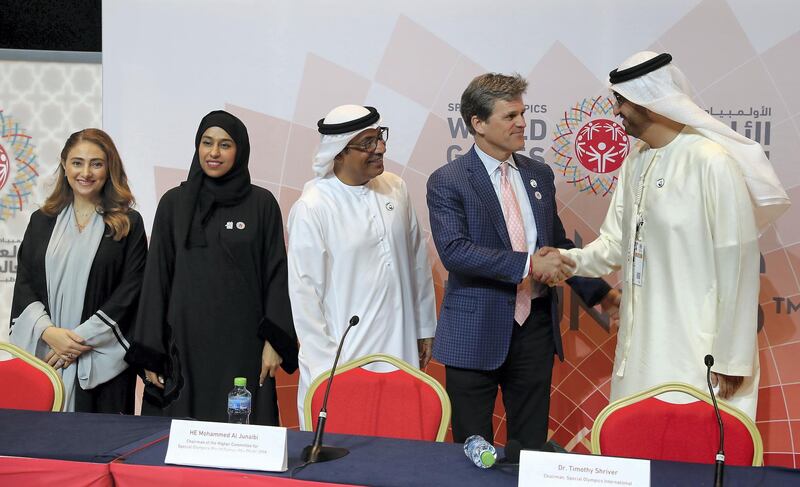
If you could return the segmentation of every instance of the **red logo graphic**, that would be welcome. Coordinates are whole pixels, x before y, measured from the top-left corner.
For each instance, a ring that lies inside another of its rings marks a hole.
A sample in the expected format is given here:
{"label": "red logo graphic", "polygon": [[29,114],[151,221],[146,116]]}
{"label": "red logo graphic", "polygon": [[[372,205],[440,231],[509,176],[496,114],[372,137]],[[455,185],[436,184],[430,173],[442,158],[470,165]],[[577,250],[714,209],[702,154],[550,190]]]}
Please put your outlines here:
{"label": "red logo graphic", "polygon": [[556,126],[553,133],[553,143],[550,149],[553,155],[552,163],[569,183],[574,185],[581,192],[589,192],[601,196],[612,195],[618,178],[617,173],[629,151],[629,139],[623,127],[612,120],[613,114],[613,104],[609,97],[601,95],[593,98],[585,98],[564,112],[563,116]]}
{"label": "red logo graphic", "polygon": [[10,162],[7,154],[3,146],[0,144],[0,190],[4,187],[8,180],[10,172]]}
{"label": "red logo graphic", "polygon": [[617,170],[620,166],[628,153],[629,147],[628,137],[623,127],[614,121],[606,119],[594,119],[581,127],[573,144],[576,155],[581,165],[588,170],[594,173],[606,174]]}

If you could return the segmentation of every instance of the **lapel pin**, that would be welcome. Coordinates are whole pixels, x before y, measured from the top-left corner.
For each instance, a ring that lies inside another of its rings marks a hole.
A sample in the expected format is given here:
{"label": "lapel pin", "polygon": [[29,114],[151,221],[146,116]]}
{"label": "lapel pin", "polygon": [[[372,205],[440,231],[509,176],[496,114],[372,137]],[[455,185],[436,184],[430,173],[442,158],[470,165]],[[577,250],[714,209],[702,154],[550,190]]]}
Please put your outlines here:
{"label": "lapel pin", "polygon": [[537,200],[541,200],[542,198],[542,194],[538,191],[537,190],[534,194]]}
{"label": "lapel pin", "polygon": [[538,184],[535,179],[531,179],[530,182],[530,186],[533,188],[537,188],[538,186]]}
{"label": "lapel pin", "polygon": [[387,202],[385,206],[388,211],[390,211],[394,210],[394,206],[391,202]]}
{"label": "lapel pin", "polygon": [[659,178],[656,183],[656,185],[658,188],[662,188],[664,186],[665,182],[664,178]]}

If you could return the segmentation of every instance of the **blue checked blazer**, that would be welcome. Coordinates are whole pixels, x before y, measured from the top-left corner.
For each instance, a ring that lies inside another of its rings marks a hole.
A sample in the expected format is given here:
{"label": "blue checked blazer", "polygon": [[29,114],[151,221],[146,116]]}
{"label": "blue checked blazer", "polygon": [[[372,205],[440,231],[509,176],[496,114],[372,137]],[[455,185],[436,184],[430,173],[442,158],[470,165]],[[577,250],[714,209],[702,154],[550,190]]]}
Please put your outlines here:
{"label": "blue checked blazer", "polygon": [[[495,370],[505,361],[513,328],[516,290],[528,261],[528,253],[513,251],[500,204],[486,169],[473,148],[469,152],[435,171],[427,181],[427,201],[433,238],[441,260],[449,275],[439,316],[433,355],[441,363],[454,367],[483,370]],[[557,213],[553,170],[547,165],[518,154],[514,154],[536,222],[539,247],[546,246],[573,248],[574,244],[567,236]],[[600,301],[611,288],[603,280],[574,277],[566,281],[590,307]],[[563,361],[563,350],[557,313],[558,306],[556,293],[550,287],[549,294],[554,341],[554,351]],[[535,190],[529,183],[530,179],[538,182]],[[541,200],[534,196],[535,191],[541,192]]]}

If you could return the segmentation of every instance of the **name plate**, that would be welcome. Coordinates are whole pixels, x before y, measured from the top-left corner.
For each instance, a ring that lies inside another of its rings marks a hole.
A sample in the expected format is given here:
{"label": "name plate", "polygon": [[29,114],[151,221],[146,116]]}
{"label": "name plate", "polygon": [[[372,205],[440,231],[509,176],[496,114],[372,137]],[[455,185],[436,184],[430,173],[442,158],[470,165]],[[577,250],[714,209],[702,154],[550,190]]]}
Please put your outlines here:
{"label": "name plate", "polygon": [[172,420],[165,463],[192,466],[282,472],[287,470],[287,428],[255,425],[233,424],[213,422]]}
{"label": "name plate", "polygon": [[650,461],[637,459],[531,451],[523,450],[520,456],[519,487],[536,486],[587,486],[650,487]]}

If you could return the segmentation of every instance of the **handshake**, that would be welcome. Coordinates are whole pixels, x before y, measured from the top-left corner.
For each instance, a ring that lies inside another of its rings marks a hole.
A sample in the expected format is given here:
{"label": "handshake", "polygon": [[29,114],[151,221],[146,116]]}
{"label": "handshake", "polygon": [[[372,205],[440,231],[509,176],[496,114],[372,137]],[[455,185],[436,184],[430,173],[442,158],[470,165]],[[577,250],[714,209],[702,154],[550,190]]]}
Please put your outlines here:
{"label": "handshake", "polygon": [[549,286],[554,286],[572,276],[575,268],[575,262],[567,256],[561,254],[558,249],[551,247],[542,247],[536,253],[531,256],[531,276],[536,281]]}

